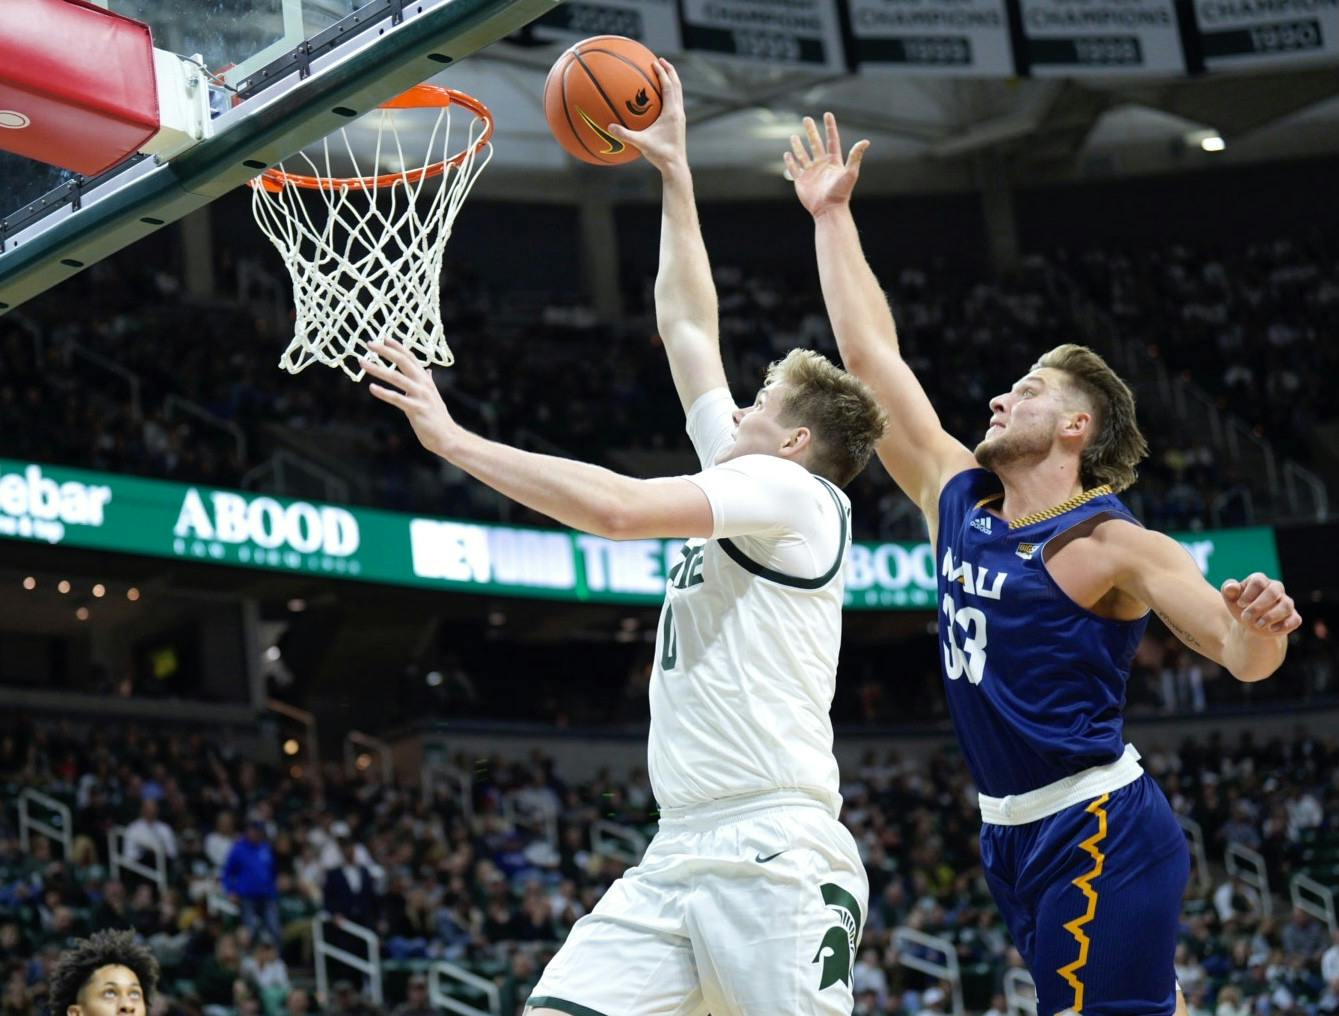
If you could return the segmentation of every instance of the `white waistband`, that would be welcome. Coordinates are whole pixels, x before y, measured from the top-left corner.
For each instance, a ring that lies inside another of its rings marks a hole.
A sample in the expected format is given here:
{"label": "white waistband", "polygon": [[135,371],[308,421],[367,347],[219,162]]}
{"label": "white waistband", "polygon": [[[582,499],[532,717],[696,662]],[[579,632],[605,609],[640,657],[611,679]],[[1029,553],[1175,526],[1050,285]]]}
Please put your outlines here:
{"label": "white waistband", "polygon": [[1128,743],[1121,758],[1111,763],[1091,768],[1025,793],[998,798],[979,793],[978,799],[983,821],[992,824],[1012,826],[1035,822],[1072,806],[1114,791],[1133,782],[1143,775],[1143,768],[1139,765],[1140,753]]}
{"label": "white waistband", "polygon": [[680,807],[665,807],[660,810],[659,823],[661,827],[693,827],[712,828],[722,822],[760,811],[782,808],[818,808],[829,816],[833,814],[831,806],[816,795],[800,790],[769,790]]}

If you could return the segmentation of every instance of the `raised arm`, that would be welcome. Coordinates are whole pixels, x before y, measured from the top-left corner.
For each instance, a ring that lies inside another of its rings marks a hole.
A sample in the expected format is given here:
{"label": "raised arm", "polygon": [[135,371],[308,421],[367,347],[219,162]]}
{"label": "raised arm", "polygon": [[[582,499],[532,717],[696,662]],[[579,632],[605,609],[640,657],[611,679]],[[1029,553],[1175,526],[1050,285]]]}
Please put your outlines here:
{"label": "raised arm", "polygon": [[362,361],[367,374],[385,384],[369,386],[373,396],[404,411],[422,445],[506,497],[576,529],[611,539],[712,536],[714,521],[710,504],[700,487],[684,477],[639,480],[587,463],[525,451],[483,438],[464,429],[451,417],[431,376],[400,343],[391,340],[369,344],[372,351],[394,364],[394,369],[371,359]]}
{"label": "raised arm", "polygon": [[844,162],[835,117],[825,114],[826,144],[811,117],[804,120],[808,146],[797,136],[792,136],[792,151],[785,154],[785,163],[801,202],[814,218],[817,258],[823,296],[845,367],[869,386],[889,416],[887,432],[875,451],[897,484],[918,504],[934,532],[936,528],[938,497],[943,485],[955,474],[976,465],[972,452],[946,432],[918,379],[901,357],[894,319],[885,296],[864,255],[849,203],[868,141],[857,142]]}
{"label": "raised arm", "polygon": [[610,134],[638,148],[662,176],[663,188],[659,267],[655,287],[657,325],[668,355],[673,381],[686,414],[701,394],[727,384],[720,353],[717,298],[708,257],[701,233],[686,152],[686,125],[682,86],[673,66],[662,58],[656,68],[660,79],[662,110],[656,121],[644,131],[630,131],[618,124],[609,125]]}

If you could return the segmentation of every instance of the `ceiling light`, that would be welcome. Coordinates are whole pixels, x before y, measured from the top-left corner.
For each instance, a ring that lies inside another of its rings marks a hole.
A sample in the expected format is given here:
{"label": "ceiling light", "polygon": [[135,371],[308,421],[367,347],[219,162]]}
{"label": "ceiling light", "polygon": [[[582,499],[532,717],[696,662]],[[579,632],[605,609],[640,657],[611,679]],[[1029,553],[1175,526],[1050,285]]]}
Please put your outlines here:
{"label": "ceiling light", "polygon": [[280,647],[273,645],[265,650],[265,658],[271,662],[278,661],[282,655]]}
{"label": "ceiling light", "polygon": [[22,585],[25,589],[30,591],[36,588],[37,582],[34,576],[28,576],[23,579]]}
{"label": "ceiling light", "polygon": [[106,588],[102,583],[96,583],[92,588],[92,595],[96,598],[101,598],[105,596]]}
{"label": "ceiling light", "polygon": [[67,580],[62,579],[58,582],[57,587],[58,591],[62,594],[68,594],[71,589],[71,583]]}
{"label": "ceiling light", "polygon": [[79,621],[84,621],[88,620],[90,613],[86,606],[81,606],[75,611],[76,617]]}
{"label": "ceiling light", "polygon": [[1225,140],[1219,134],[1211,134],[1200,139],[1200,147],[1206,152],[1220,152],[1225,150],[1226,146]]}
{"label": "ceiling light", "polygon": [[131,587],[127,590],[126,595],[127,599],[132,602],[138,601],[140,597],[140,591],[135,587]]}

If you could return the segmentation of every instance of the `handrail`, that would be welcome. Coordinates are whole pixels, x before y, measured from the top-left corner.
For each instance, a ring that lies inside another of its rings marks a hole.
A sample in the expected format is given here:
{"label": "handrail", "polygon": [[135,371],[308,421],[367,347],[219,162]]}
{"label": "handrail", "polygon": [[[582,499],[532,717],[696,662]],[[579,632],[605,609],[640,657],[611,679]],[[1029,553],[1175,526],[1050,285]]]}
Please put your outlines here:
{"label": "handrail", "polygon": [[[72,852],[72,814],[70,808],[62,802],[32,788],[25,788],[20,795],[18,808],[19,816],[19,835],[21,850],[26,855],[30,853],[30,829],[40,833],[49,839],[58,841],[62,845],[64,857],[68,860]],[[40,805],[55,813],[61,819],[58,827],[30,815],[28,808],[30,802]]]}
{"label": "handrail", "polygon": [[[240,479],[240,484],[244,489],[255,490],[264,482],[266,488],[278,493],[291,495],[294,491],[286,485],[284,474],[286,468],[305,473],[317,480],[323,486],[322,499],[330,501],[347,501],[351,498],[349,482],[331,470],[287,448],[278,448],[264,461],[247,470]],[[272,482],[265,483],[266,476],[272,476]]]}
{"label": "handrail", "polygon": [[[166,893],[168,887],[166,857],[165,851],[161,844],[155,841],[147,844],[136,844],[147,848],[154,856],[154,866],[150,867],[141,862],[138,857],[130,857],[124,853],[124,841],[127,826],[118,825],[112,827],[108,832],[109,863],[110,873],[113,880],[119,879],[119,870],[124,868],[151,880],[158,886],[160,894]],[[119,845],[118,838],[122,841]]]}
{"label": "handrail", "polygon": [[1260,898],[1261,916],[1267,919],[1272,916],[1272,899],[1269,886],[1267,868],[1263,856],[1258,852],[1239,843],[1233,842],[1227,845],[1224,857],[1224,864],[1229,876],[1237,876],[1247,885],[1255,889]]}
{"label": "handrail", "polygon": [[1022,968],[1012,967],[1005,971],[1003,979],[1003,988],[1008,1016],[1037,1016],[1037,1008],[1035,982],[1028,971]]}
{"label": "handrail", "polygon": [[140,375],[122,364],[91,349],[74,339],[66,339],[60,342],[67,354],[76,355],[120,378],[130,387],[130,405],[133,418],[138,419],[142,418],[142,401],[141,397],[142,379]]}
{"label": "handrail", "polygon": [[1202,828],[1198,822],[1184,815],[1177,814],[1176,819],[1186,836],[1189,846],[1191,858],[1191,876],[1196,882],[1201,894],[1206,895],[1212,890],[1212,882]]}
{"label": "handrail", "polygon": [[[1329,517],[1328,504],[1328,491],[1324,484],[1314,472],[1301,466],[1290,459],[1285,459],[1283,467],[1284,486],[1294,513],[1298,517],[1313,517],[1315,521],[1324,521]],[[1302,511],[1297,488],[1299,484],[1309,489],[1312,503],[1315,505],[1314,514]]]}
{"label": "handrail", "polygon": [[593,823],[591,827],[591,838],[593,851],[630,865],[637,865],[645,852],[648,842],[646,837],[638,830],[629,826],[602,819]]}
{"label": "handrail", "polygon": [[305,726],[308,745],[308,757],[313,768],[319,771],[320,762],[319,741],[316,720],[312,713],[274,698],[267,698],[265,702],[266,709],[291,719]]}
{"label": "handrail", "polygon": [[328,999],[328,976],[326,968],[327,958],[335,959],[365,975],[368,980],[368,993],[372,1002],[379,1006],[383,1002],[379,935],[367,928],[345,918],[338,919],[337,928],[362,940],[368,945],[368,957],[359,957],[338,946],[334,946],[325,941],[323,926],[325,922],[336,920],[329,912],[322,910],[312,920],[313,942],[313,957],[315,964],[318,998]]}
{"label": "handrail", "polygon": [[[1333,890],[1305,874],[1299,873],[1293,876],[1290,885],[1291,902],[1294,907],[1325,923],[1332,936],[1339,928],[1339,922],[1336,915],[1335,894]],[[1304,894],[1310,894],[1311,900]]]}
{"label": "handrail", "polygon": [[163,400],[163,409],[165,417],[170,420],[178,412],[182,412],[229,434],[235,443],[239,462],[243,463],[247,461],[247,444],[245,434],[237,424],[213,413],[193,401],[174,394],[168,394]]}
{"label": "handrail", "polygon": [[[464,1016],[501,1016],[500,990],[494,981],[479,976],[455,964],[439,960],[429,968],[429,1001],[431,1005]],[[488,1009],[479,1009],[448,995],[442,983],[443,978],[454,981],[473,989],[485,996]]]}
{"label": "handrail", "polygon": [[558,815],[556,807],[547,799],[537,808],[533,808],[528,805],[523,807],[518,804],[518,794],[513,791],[502,798],[502,813],[504,820],[513,826],[525,825],[542,832],[547,842],[556,849],[558,843]]}
{"label": "handrail", "polygon": [[377,754],[380,765],[382,783],[389,786],[394,784],[394,768],[391,750],[387,742],[357,730],[350,730],[346,736],[344,742],[344,756],[346,771],[350,776],[355,776],[359,771],[357,764],[359,754],[357,750],[359,746],[369,749]]}
{"label": "handrail", "polygon": [[240,914],[240,907],[231,899],[225,893],[219,885],[215,884],[210,887],[205,897],[206,909],[211,915],[222,914],[237,918]]}
{"label": "handrail", "polygon": [[[897,962],[902,965],[950,982],[952,992],[952,1012],[957,1016],[963,1016],[964,1010],[960,969],[955,946],[949,939],[932,935],[907,927],[900,927],[894,930],[893,943],[897,950]],[[940,963],[906,952],[903,943],[910,943],[942,953],[945,958],[944,962]]]}
{"label": "handrail", "polygon": [[446,763],[434,762],[427,762],[421,767],[420,778],[425,803],[431,804],[433,799],[434,778],[440,774],[449,784],[455,787],[458,804],[467,827],[471,827],[473,820],[472,779],[468,773]]}

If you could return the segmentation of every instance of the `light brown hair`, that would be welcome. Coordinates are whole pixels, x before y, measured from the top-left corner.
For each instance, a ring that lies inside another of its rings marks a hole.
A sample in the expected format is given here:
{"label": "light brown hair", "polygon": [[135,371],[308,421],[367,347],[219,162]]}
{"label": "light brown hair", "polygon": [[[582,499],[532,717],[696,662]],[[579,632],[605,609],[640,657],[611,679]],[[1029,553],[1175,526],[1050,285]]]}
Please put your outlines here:
{"label": "light brown hair", "polygon": [[785,384],[787,389],[778,417],[788,424],[808,427],[811,434],[810,470],[841,487],[845,486],[864,469],[886,427],[887,418],[869,390],[860,380],[836,366],[817,352],[796,348],[767,368],[766,385]]}
{"label": "light brown hair", "polygon": [[1092,435],[1081,451],[1080,480],[1086,488],[1109,484],[1115,492],[1128,488],[1137,478],[1137,466],[1148,454],[1148,444],[1138,426],[1133,392],[1100,355],[1088,348],[1077,344],[1064,344],[1045,353],[1034,366],[1054,369],[1063,372],[1071,388],[1088,402],[1093,416]]}

